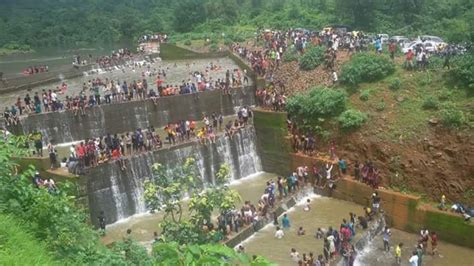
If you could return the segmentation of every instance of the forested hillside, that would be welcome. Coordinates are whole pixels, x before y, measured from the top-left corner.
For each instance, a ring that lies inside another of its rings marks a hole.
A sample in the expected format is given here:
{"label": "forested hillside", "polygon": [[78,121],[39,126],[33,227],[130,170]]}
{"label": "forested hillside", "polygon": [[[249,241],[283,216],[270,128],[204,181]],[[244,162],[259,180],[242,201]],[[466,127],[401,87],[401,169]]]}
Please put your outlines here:
{"label": "forested hillside", "polygon": [[319,29],[329,24],[345,24],[354,28],[374,33],[385,32],[391,35],[400,34],[411,36],[423,33],[439,35],[452,42],[470,41],[474,40],[474,13],[472,0],[282,0],[94,0],[2,0],[0,6],[0,47],[19,47],[26,45],[31,47],[58,46],[81,46],[99,43],[113,43],[124,39],[130,40],[145,32],[216,32],[242,32],[248,35],[258,28],[272,28],[305,27],[311,29]]}

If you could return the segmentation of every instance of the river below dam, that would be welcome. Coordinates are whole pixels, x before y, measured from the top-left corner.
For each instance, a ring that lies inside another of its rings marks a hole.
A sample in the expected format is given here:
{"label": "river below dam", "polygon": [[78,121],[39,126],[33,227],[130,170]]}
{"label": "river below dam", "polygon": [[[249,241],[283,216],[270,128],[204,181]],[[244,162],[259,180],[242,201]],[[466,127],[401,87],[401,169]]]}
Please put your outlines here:
{"label": "river below dam", "polygon": [[[290,249],[295,248],[302,257],[303,252],[308,255],[311,251],[316,257],[323,252],[323,240],[313,237],[318,227],[326,229],[331,226],[338,229],[344,218],[349,220],[349,212],[353,212],[358,216],[363,214],[363,206],[349,202],[321,196],[311,193],[304,196],[300,195],[298,204],[287,211],[291,224],[291,228],[285,231],[285,236],[281,239],[274,238],[275,228],[274,224],[269,224],[249,238],[241,243],[246,253],[252,255],[256,254],[261,255],[280,265],[298,265],[290,258]],[[414,248],[418,239],[417,235],[404,232],[399,230],[392,229],[391,252],[387,253],[383,251],[383,243],[380,235],[374,238],[359,254],[354,265],[395,265],[394,251],[396,243],[403,242],[404,246],[402,250],[402,265],[408,265],[409,255]],[[128,228],[132,230],[131,237],[149,248],[153,240],[153,232],[159,232],[159,223],[163,218],[163,213],[140,214],[129,217],[107,226],[107,235],[102,238],[103,242],[108,244],[123,239]],[[472,249],[457,246],[440,241],[439,246],[440,255],[434,257],[427,255],[423,256],[424,265],[442,266],[447,265],[472,265]],[[246,200],[256,203],[266,187],[266,181],[277,178],[275,174],[260,172],[232,182],[230,186],[238,191],[242,197],[242,201],[239,206]],[[311,210],[306,213],[303,209],[307,199],[310,199]],[[298,227],[303,227],[306,232],[304,236],[297,236]],[[356,238],[365,232],[361,229],[356,228]],[[278,221],[281,223],[281,216]]]}

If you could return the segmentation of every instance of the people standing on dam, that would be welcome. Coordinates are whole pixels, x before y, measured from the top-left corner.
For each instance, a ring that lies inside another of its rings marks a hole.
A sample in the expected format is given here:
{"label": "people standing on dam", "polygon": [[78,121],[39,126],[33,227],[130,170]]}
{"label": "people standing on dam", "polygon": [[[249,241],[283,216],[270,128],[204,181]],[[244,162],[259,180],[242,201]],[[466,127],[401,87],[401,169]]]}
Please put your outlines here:
{"label": "people standing on dam", "polygon": [[[230,93],[230,88],[242,87],[242,75],[239,69],[234,69],[228,72],[234,76],[232,84],[226,83],[224,79],[215,79],[208,73],[220,68],[214,67],[206,68],[206,72],[198,71],[194,72],[189,80],[184,80],[179,84],[165,84],[166,73],[165,70],[148,71],[142,73],[148,73],[151,78],[153,73],[157,76],[156,81],[149,81],[146,74],[134,80],[119,80],[97,77],[82,83],[81,90],[74,95],[66,95],[68,84],[65,80],[54,89],[45,90],[33,102],[28,95],[24,99],[18,98],[15,103],[17,110],[20,115],[27,115],[33,112],[38,113],[50,112],[75,109],[83,113],[86,108],[106,104],[112,104],[121,103],[127,101],[138,101],[148,99],[152,99],[157,105],[157,98],[161,97],[197,93],[205,91],[219,90],[225,93],[226,91]],[[149,82],[156,83],[156,90],[150,89]]]}

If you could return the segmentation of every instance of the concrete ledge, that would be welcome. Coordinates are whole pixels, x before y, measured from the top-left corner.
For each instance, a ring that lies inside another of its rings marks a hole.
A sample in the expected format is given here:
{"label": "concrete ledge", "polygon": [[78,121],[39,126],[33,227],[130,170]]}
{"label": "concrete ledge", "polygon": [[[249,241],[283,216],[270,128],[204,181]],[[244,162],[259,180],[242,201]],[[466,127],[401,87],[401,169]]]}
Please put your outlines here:
{"label": "concrete ledge", "polygon": [[161,97],[156,106],[152,100],[135,101],[97,106],[87,109],[85,116],[75,116],[73,111],[53,112],[26,116],[21,118],[20,124],[8,129],[15,134],[28,134],[37,131],[41,132],[43,136],[54,144],[65,143],[111,134],[120,134],[141,128],[143,129],[151,126],[162,127],[169,123],[184,119],[202,120],[202,114],[221,113],[225,116],[235,114],[235,108],[245,105],[250,106],[255,104],[255,94],[254,87],[249,87],[233,89],[232,95],[223,95],[220,90],[200,92],[198,100],[194,94]]}
{"label": "concrete ledge", "polygon": [[[227,246],[233,248],[243,241],[245,240],[260,230],[265,226],[274,220],[259,220],[254,226],[250,225],[244,228],[235,235],[228,240],[223,243]],[[294,197],[289,197],[291,198],[281,200],[278,205],[269,213],[275,212],[276,216],[280,216],[287,211],[281,206],[286,205],[288,209],[296,205],[296,201]]]}

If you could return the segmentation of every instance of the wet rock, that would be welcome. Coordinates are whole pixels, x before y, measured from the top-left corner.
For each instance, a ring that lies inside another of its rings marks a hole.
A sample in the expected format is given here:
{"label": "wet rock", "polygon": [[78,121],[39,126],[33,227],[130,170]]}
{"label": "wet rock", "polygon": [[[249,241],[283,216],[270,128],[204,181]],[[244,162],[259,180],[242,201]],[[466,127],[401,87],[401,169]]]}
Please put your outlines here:
{"label": "wet rock", "polygon": [[406,97],[399,95],[397,96],[395,97],[397,98],[395,98],[397,102],[402,102],[406,99],[404,98]]}
{"label": "wet rock", "polygon": [[435,118],[432,118],[428,120],[429,124],[434,126],[438,124],[439,123],[439,119]]}

